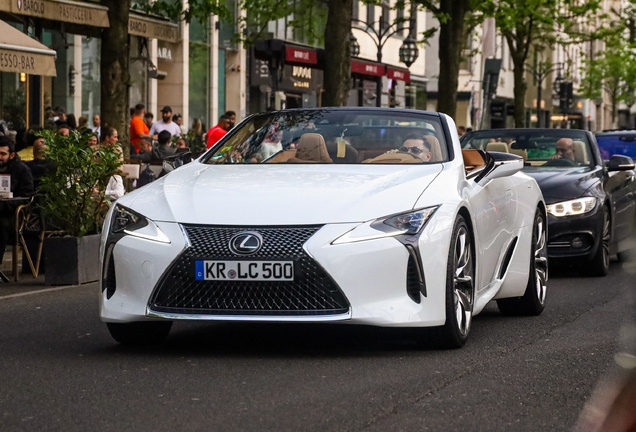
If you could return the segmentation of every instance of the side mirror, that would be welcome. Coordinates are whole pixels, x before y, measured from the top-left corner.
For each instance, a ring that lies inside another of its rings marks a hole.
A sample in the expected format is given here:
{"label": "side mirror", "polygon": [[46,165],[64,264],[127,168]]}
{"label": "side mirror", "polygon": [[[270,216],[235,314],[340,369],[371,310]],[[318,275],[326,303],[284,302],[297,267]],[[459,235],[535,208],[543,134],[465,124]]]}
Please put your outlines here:
{"label": "side mirror", "polygon": [[191,152],[183,152],[167,157],[163,160],[162,167],[165,172],[169,173],[173,171],[181,166],[186,164],[192,161],[192,156]]}
{"label": "side mirror", "polygon": [[607,169],[609,172],[616,171],[621,171],[634,170],[635,166],[634,162],[631,157],[620,155],[613,155],[607,163]]}
{"label": "side mirror", "polygon": [[476,182],[482,186],[483,186],[493,179],[511,176],[520,171],[524,166],[524,162],[522,157],[510,153],[492,152],[485,152],[488,160],[486,160],[486,165],[482,173],[476,178]]}

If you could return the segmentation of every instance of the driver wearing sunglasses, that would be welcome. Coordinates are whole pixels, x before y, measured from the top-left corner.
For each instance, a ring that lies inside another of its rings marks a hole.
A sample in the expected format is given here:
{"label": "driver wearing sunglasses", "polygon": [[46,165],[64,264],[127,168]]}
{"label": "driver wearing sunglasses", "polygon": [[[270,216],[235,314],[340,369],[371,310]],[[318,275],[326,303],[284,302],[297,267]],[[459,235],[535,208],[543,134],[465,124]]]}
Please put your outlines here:
{"label": "driver wearing sunglasses", "polygon": [[409,153],[414,156],[419,158],[426,162],[430,161],[432,154],[431,149],[431,145],[422,135],[416,134],[411,134],[406,137],[403,146],[398,149],[398,152]]}

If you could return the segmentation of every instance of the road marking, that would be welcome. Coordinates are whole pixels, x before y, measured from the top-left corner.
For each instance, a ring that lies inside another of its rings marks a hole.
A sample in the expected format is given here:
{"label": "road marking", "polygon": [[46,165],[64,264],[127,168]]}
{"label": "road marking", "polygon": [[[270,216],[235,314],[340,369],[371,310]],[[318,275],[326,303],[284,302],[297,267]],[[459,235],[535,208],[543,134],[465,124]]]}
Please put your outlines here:
{"label": "road marking", "polygon": [[[0,296],[0,300],[8,299],[13,298],[32,295],[43,293],[56,291],[68,289],[71,288],[80,287],[82,286],[62,286],[64,287],[59,287],[43,289],[39,290],[31,291],[23,293],[17,293],[4,296]],[[85,284],[88,285],[90,284]]]}

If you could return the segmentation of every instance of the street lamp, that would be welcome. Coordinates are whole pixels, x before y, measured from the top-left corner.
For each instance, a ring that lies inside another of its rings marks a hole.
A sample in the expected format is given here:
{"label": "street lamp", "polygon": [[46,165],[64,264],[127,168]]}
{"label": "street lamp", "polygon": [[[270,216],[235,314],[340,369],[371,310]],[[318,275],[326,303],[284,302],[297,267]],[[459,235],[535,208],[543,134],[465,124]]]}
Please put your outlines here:
{"label": "street lamp", "polygon": [[[383,47],[390,38],[397,33],[404,30],[403,24],[405,20],[399,20],[385,28],[385,18],[383,14],[378,21],[371,23],[356,19],[352,19],[352,22],[360,23],[366,27],[358,29],[370,36],[377,49],[377,61],[381,64]],[[399,55],[400,61],[409,67],[415,62],[419,54],[416,38],[414,37],[416,30],[415,19],[410,17],[408,26],[409,34],[399,50]],[[355,57],[360,53],[360,47],[355,36],[351,32],[349,40],[351,55]],[[382,77],[379,77],[377,84],[376,106],[381,107],[382,83]],[[410,15],[414,15],[413,8]],[[376,24],[380,30],[376,30]]]}
{"label": "street lamp", "polygon": [[350,53],[352,57],[357,57],[360,53],[360,46],[357,40],[353,34],[354,33],[350,33],[349,41],[350,45]]}
{"label": "street lamp", "polygon": [[547,62],[539,61],[534,68],[526,67],[526,71],[532,75],[537,84],[537,127],[542,127],[542,110],[541,106],[542,98],[542,85],[544,80],[551,74],[556,71],[562,71],[563,63],[559,62],[554,64]]}

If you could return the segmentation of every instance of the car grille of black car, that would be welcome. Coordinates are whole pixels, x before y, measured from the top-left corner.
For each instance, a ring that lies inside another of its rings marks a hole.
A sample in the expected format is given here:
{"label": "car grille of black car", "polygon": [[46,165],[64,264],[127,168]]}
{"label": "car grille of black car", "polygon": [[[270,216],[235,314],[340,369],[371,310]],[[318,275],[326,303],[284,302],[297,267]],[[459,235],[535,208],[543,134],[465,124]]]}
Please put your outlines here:
{"label": "car grille of black car", "polygon": [[[151,311],[184,314],[288,316],[333,315],[348,313],[350,306],[342,291],[317,262],[304,251],[303,244],[321,227],[284,227],[268,228],[250,227],[236,228],[184,225],[190,244],[169,268],[160,280],[150,300]],[[240,259],[229,248],[230,238],[243,231],[257,231],[263,238],[263,245],[259,251],[242,259],[249,260],[292,260],[295,264],[294,281],[203,281],[194,279],[194,261],[204,259]]]}

